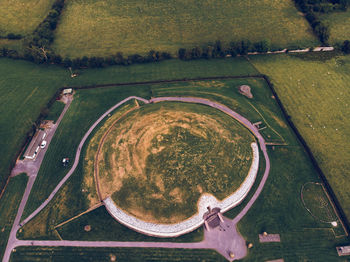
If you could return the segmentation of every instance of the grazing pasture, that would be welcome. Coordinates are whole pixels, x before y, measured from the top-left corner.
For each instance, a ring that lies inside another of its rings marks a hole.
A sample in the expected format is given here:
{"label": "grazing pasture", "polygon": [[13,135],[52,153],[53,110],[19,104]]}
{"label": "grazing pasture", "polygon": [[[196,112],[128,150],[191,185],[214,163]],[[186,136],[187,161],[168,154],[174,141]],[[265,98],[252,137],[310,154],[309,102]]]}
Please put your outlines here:
{"label": "grazing pasture", "polygon": [[330,38],[329,42],[332,44],[338,43],[342,43],[345,40],[350,40],[350,8],[348,8],[348,10],[344,12],[333,12],[326,14],[324,14],[320,15],[320,18],[322,22],[323,22],[329,27],[330,31]]}
{"label": "grazing pasture", "polygon": [[220,1],[210,0],[206,1],[184,0],[169,1],[111,0],[77,0],[75,1],[67,1],[55,35],[54,50],[62,56],[73,58],[87,56],[106,56],[121,52],[126,55],[135,54],[147,54],[150,50],[165,51],[175,54],[179,48],[189,48],[206,45],[219,39],[225,44],[234,41],[249,40],[253,42],[268,40],[273,48],[299,47],[314,46],[318,43],[307,22],[297,11],[292,0],[252,0]]}
{"label": "grazing pasture", "polygon": [[350,142],[349,138],[350,122],[349,114],[350,110],[350,73],[350,56],[346,56],[330,54],[315,54],[311,53],[304,55],[288,55],[256,56],[249,58],[257,69],[271,77],[273,83],[280,98],[292,120],[311,149],[337,197],[348,218],[350,218],[350,194],[349,190],[350,184],[348,176],[350,168]]}
{"label": "grazing pasture", "polygon": [[10,33],[17,34],[26,35],[32,33],[39,24],[43,21],[50,9],[54,1],[55,0],[2,0],[0,3],[0,36],[4,36]]}

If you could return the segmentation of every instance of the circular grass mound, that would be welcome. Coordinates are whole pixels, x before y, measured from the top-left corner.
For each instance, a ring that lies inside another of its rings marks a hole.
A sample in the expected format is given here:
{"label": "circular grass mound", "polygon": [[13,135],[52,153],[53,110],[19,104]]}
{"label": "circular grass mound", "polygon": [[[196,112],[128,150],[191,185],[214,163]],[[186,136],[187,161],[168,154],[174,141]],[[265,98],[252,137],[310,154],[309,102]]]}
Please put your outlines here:
{"label": "circular grass mound", "polygon": [[203,105],[173,102],[163,102],[154,104],[145,105],[129,113],[117,121],[109,128],[100,144],[100,149],[96,158],[99,189],[102,198],[111,197],[118,206],[128,213],[144,221],[158,223],[176,223],[184,220],[197,213],[197,202],[201,194],[208,193],[213,195],[220,200],[236,191],[244,180],[249,171],[252,159],[252,152],[250,144],[255,141],[253,136],[246,128],[229,116],[215,109]]}

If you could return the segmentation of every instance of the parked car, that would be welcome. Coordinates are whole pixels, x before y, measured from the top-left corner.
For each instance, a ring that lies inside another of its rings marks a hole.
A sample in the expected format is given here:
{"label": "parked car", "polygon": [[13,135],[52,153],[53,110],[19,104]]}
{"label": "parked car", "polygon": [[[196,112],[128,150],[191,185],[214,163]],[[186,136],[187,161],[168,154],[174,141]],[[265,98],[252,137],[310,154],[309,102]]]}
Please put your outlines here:
{"label": "parked car", "polygon": [[47,141],[45,140],[43,140],[40,146],[42,149],[45,148],[45,147],[47,143]]}

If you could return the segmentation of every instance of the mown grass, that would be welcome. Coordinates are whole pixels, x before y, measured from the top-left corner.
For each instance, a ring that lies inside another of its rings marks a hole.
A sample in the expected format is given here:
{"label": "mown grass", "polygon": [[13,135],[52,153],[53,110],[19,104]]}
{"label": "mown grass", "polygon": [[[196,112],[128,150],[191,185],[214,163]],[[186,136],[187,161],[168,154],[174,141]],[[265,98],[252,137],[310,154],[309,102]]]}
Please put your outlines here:
{"label": "mown grass", "polygon": [[286,108],[292,120],[311,149],[319,164],[341,204],[346,215],[350,218],[350,193],[348,189],[350,185],[349,180],[347,175],[350,168],[350,151],[348,150],[350,146],[349,134],[350,122],[348,115],[350,108],[350,91],[349,87],[350,77],[350,56],[345,56],[329,54],[308,54],[306,55],[290,55],[256,56],[250,58],[253,64],[262,72],[270,76],[277,92],[279,96]]}
{"label": "mown grass", "polygon": [[25,138],[25,134],[30,130],[32,125],[40,113],[41,108],[45,107],[48,101],[54,94],[58,88],[62,86],[66,79],[64,70],[56,67],[50,67],[34,66],[30,63],[19,61],[15,61],[7,59],[0,59],[0,112],[1,116],[0,121],[0,188],[1,191],[10,172],[10,167]]}
{"label": "mown grass", "polygon": [[313,216],[323,222],[329,222],[338,221],[337,217],[329,200],[321,184],[312,183],[308,183],[303,186],[301,193],[303,202],[305,206]]}
{"label": "mown grass", "polygon": [[54,122],[56,122],[59,117],[65,106],[65,104],[63,102],[57,101],[53,103],[49,111],[47,116],[45,118],[46,120],[50,120]]}
{"label": "mown grass", "polygon": [[[57,230],[62,238],[66,240],[112,241],[154,241],[158,242],[160,241],[169,242],[167,241],[176,242],[200,242],[203,238],[203,229],[202,227],[192,232],[176,238],[162,238],[150,237],[146,235],[138,233],[120,224],[106,211],[105,207],[102,206],[62,226],[57,228]],[[88,232],[83,229],[87,225],[91,225],[91,231]]]}
{"label": "mown grass", "polygon": [[322,22],[323,22],[329,27],[330,31],[330,38],[329,42],[332,44],[338,43],[342,43],[345,40],[350,40],[350,9],[345,12],[333,12],[326,14],[321,15],[320,18]]}
{"label": "mown grass", "polygon": [[[199,96],[215,100],[233,108],[241,114],[252,120],[261,120],[261,115],[267,120],[270,126],[280,134],[287,146],[277,147],[269,147],[268,151],[271,162],[271,168],[270,175],[261,196],[239,224],[239,229],[248,242],[253,243],[254,247],[249,250],[249,255],[242,261],[264,261],[274,259],[283,258],[287,261],[343,261],[336,253],[335,246],[347,243],[348,239],[343,237],[336,238],[328,223],[322,223],[312,217],[303,206],[300,195],[301,186],[310,181],[318,182],[319,178],[305,152],[287,126],[265,82],[259,79],[242,79],[238,80],[214,81],[202,81],[183,83],[156,85],[150,87],[154,96],[175,95]],[[97,209],[57,229],[63,238],[87,240],[101,240],[105,235],[107,239],[140,240],[139,235],[131,231],[123,231],[119,224],[110,222],[108,226],[104,226],[111,218],[105,216],[105,211]],[[43,218],[43,212],[24,227],[24,231],[31,231],[35,225],[45,224],[49,227],[52,220],[57,220],[51,227],[63,221],[63,214],[68,220],[69,215],[61,199],[65,197],[71,200],[70,210],[76,210],[74,215],[78,214],[77,203],[75,199],[84,197],[80,192],[78,176],[83,176],[82,171],[78,170],[68,182],[62,191],[54,201],[54,205],[46,208],[44,212],[57,214]],[[280,233],[282,243],[260,244],[258,240],[258,234],[264,231],[271,233]],[[250,100],[238,93],[237,88],[241,84],[250,84],[255,99]],[[101,97],[110,96],[113,92],[118,92],[119,88],[111,88],[95,90],[83,90],[78,93],[91,92],[100,93]],[[198,259],[211,261],[210,254],[201,255],[192,250],[193,256],[190,261]],[[248,200],[247,198],[242,205],[224,214],[232,219]],[[26,256],[38,256],[38,252],[13,253],[19,260]],[[32,232],[26,238],[49,238],[47,234],[36,235]],[[150,249],[144,249],[144,253],[140,253],[141,261],[147,260]],[[86,233],[83,228],[87,224],[91,225],[95,234]],[[61,252],[62,259],[73,254]],[[163,254],[158,257],[162,261],[169,258]],[[75,187],[68,195],[65,188]],[[93,96],[87,96],[83,100],[95,98],[97,93]],[[104,253],[103,249],[94,249],[97,255],[99,250]],[[186,262],[186,256],[178,259]],[[43,250],[43,257],[47,256],[47,252]],[[173,254],[172,258],[176,261],[177,257]],[[263,170],[262,163],[259,179]],[[124,232],[123,239],[119,231]],[[254,104],[255,109],[248,104]],[[23,250],[30,250],[30,248],[23,248]],[[101,225],[98,224],[101,216]],[[61,215],[61,220],[56,219]],[[120,255],[120,260],[124,259]]]}
{"label": "mown grass", "polygon": [[[83,134],[98,117],[110,107],[125,97],[132,95],[137,95],[148,98],[151,90],[153,96],[179,95],[196,96],[207,98],[220,102],[232,108],[252,121],[260,121],[263,114],[266,121],[284,138],[290,134],[286,130],[281,113],[278,109],[263,79],[235,79],[222,81],[201,81],[165,84],[106,88],[83,90],[78,90],[70,108],[60,124],[52,141],[42,165],[25,210],[24,217],[28,215],[45,199],[69,169],[61,167],[62,157],[66,156],[72,158]],[[23,228],[23,237],[28,238],[44,238],[48,236],[56,238],[53,228],[58,224],[84,211],[89,208],[89,203],[86,199],[89,194],[84,185],[84,175],[82,161],[85,157],[82,156],[77,170],[55,198],[40,214]],[[254,99],[251,100],[238,93],[238,85],[249,84],[252,88]],[[273,140],[280,139],[273,131],[266,132]],[[255,109],[248,104],[253,102]]]}
{"label": "mown grass", "polygon": [[56,52],[64,56],[72,57],[93,56],[105,56],[121,52],[125,54],[147,54],[150,50],[167,51],[175,54],[180,47],[191,48],[219,40],[226,44],[231,41],[249,40],[253,42],[264,40],[270,40],[272,47],[286,48],[312,46],[318,43],[305,19],[298,13],[292,1],[284,0],[219,1],[210,0],[205,2],[199,1],[157,1],[153,0],[145,2],[137,0],[131,2],[126,0],[95,1],[91,0],[85,1],[67,1],[57,30],[53,46]]}
{"label": "mown grass", "polygon": [[[152,216],[154,220],[164,223],[184,220],[197,212],[197,203],[202,193],[209,193],[221,200],[237,190],[248,174],[252,159],[252,151],[250,145],[255,140],[252,134],[243,126],[231,117],[215,109],[204,105],[170,102],[163,102],[144,106],[127,115],[109,132],[101,149],[103,153],[100,158],[99,167],[104,169],[100,176],[110,175],[112,179],[111,183],[119,184],[120,174],[116,175],[118,168],[123,168],[126,174],[122,177],[122,185],[119,190],[113,189],[112,198],[118,205],[129,213],[133,213],[136,204],[138,217],[145,220],[146,214]],[[142,157],[142,148],[147,147],[147,152],[151,152],[143,162]],[[153,129],[149,145],[146,141],[148,136],[143,133]],[[122,141],[118,143],[117,138],[128,129]],[[143,166],[144,162],[145,166],[139,174],[138,164]],[[123,162],[125,155],[130,155],[130,160]],[[131,142],[132,138],[136,138],[135,142]],[[147,123],[151,118],[153,123]],[[116,154],[114,159],[112,152]],[[162,130],[161,126],[167,128]],[[130,165],[131,169],[126,168]]]}
{"label": "mown grass", "polygon": [[80,261],[112,261],[111,258],[116,258],[116,261],[121,262],[133,262],[156,261],[160,262],[167,261],[202,262],[221,262],[228,261],[214,250],[208,250],[198,249],[194,250],[190,249],[171,249],[149,248],[87,248],[65,247],[18,247],[11,257],[11,261],[15,262],[18,261],[22,262],[29,261],[73,261],[71,262]]}
{"label": "mown grass", "polygon": [[29,34],[33,31],[46,16],[50,9],[54,1],[55,0],[2,0],[0,3],[0,35],[6,36],[9,33],[20,34],[24,35]]}
{"label": "mown grass", "polygon": [[26,174],[22,174],[15,177],[11,178],[7,187],[6,191],[2,197],[2,201],[0,203],[0,259],[2,259],[7,243],[14,219],[15,219],[20,202],[28,180]]}
{"label": "mown grass", "polygon": [[134,65],[129,67],[119,66],[115,66],[103,69],[80,70],[80,74],[77,78],[71,79],[69,71],[60,67],[52,66],[35,65],[28,62],[1,58],[0,63],[0,112],[2,116],[0,119],[0,135],[2,139],[0,141],[0,189],[2,189],[10,172],[11,164],[24,141],[25,136],[40,113],[40,110],[45,107],[48,101],[54,94],[58,88],[67,85],[87,85],[128,82],[198,77],[229,75],[233,75],[256,74],[257,72],[244,58],[215,60],[209,61],[203,60],[199,61],[183,62],[176,60],[167,61],[160,63]]}

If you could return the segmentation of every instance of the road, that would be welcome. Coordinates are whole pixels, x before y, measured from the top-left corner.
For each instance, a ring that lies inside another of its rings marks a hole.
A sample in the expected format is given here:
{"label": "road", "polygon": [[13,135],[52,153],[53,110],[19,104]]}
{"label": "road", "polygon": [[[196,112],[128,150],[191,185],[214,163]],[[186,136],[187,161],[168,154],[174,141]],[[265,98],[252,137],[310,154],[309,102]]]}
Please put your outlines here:
{"label": "road", "polygon": [[9,259],[12,249],[16,247],[18,241],[16,237],[17,232],[21,226],[20,225],[20,220],[27,202],[39,170],[44,157],[50,143],[54,135],[56,130],[68,109],[72,101],[72,97],[69,98],[60,116],[56,122],[51,128],[48,132],[46,138],[47,144],[45,148],[40,150],[36,159],[32,160],[25,159],[17,161],[15,166],[11,172],[11,176],[17,175],[21,173],[26,173],[29,178],[19,207],[12,227],[6,249],[3,257],[3,261],[9,261]]}
{"label": "road", "polygon": [[[147,104],[164,101],[173,101],[193,103],[197,103],[207,105],[217,109],[235,118],[252,132],[258,140],[266,162],[266,168],[262,179],[258,187],[253,196],[248,203],[243,209],[232,221],[232,225],[236,228],[236,224],[240,221],[252,206],[262,191],[269,174],[270,167],[270,163],[264,139],[255,126],[248,120],[224,105],[219,104],[206,99],[191,97],[167,97],[153,98],[149,100],[134,96],[129,96],[112,107],[99,117],[84,135],[77,149],[73,165],[66,175],[59,183],[47,199],[30,215],[19,224],[25,206],[36,177],[37,172],[29,176],[29,180],[14,222],[3,259],[3,262],[8,262],[13,248],[20,246],[65,246],[88,247],[149,247],[172,248],[215,248],[206,240],[196,243],[151,242],[129,242],[107,241],[59,241],[17,240],[16,235],[18,229],[29,221],[39,213],[52,199],[62,186],[74,172],[78,164],[82,148],[88,137],[94,129],[106,116],[129,100],[136,99],[141,101]],[[71,100],[65,107],[60,117],[56,123],[55,131],[71,102]],[[46,149],[37,160],[36,166],[38,171]],[[28,171],[20,166],[16,169],[16,172],[26,172]],[[48,145],[51,140],[54,132],[47,136]],[[238,248],[247,248],[244,244]],[[227,255],[223,254],[227,258],[232,261]],[[221,250],[216,249],[220,252]]]}

